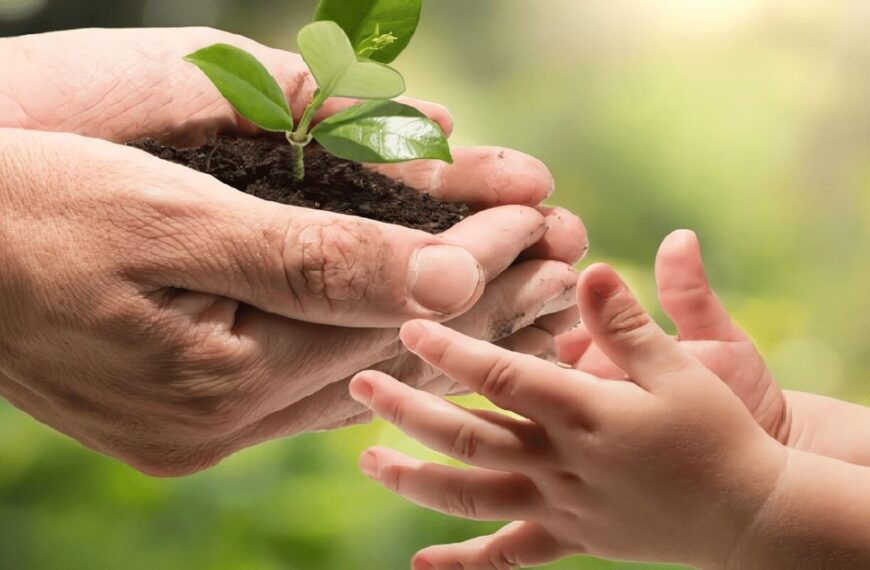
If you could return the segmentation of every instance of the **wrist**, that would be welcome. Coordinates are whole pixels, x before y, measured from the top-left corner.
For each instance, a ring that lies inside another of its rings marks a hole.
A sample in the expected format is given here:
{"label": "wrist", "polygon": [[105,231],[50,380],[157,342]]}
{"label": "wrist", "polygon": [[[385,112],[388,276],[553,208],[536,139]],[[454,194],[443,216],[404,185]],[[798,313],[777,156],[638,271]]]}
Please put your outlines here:
{"label": "wrist", "polygon": [[735,567],[734,561],[742,559],[746,543],[751,541],[757,521],[762,520],[780,485],[788,464],[790,451],[759,429],[748,443],[734,448],[716,470],[714,485],[725,485],[708,494],[706,511],[712,515],[702,534],[709,539],[694,559],[682,561],[692,566],[707,569],[722,569]]}
{"label": "wrist", "polygon": [[761,500],[756,506],[752,515],[734,543],[725,561],[720,567],[726,569],[739,569],[753,567],[754,552],[759,542],[759,536],[764,534],[764,529],[777,510],[780,497],[785,491],[789,471],[794,450],[783,448],[783,454],[780,468],[775,480]]}
{"label": "wrist", "polygon": [[823,399],[815,395],[798,391],[784,390],[783,395],[787,412],[788,420],[777,437],[784,445],[797,450],[808,452],[813,452],[813,442],[818,431],[815,422],[816,418],[820,416],[826,421],[830,421],[831,410]]}
{"label": "wrist", "polygon": [[870,469],[805,452],[791,449],[776,485],[742,536],[728,561],[727,568],[870,568],[870,500],[862,490],[870,487]]}
{"label": "wrist", "polygon": [[[756,426],[745,445],[735,445],[727,454],[720,456],[717,466],[711,473],[701,501],[703,517],[694,517],[686,530],[688,534],[681,537],[682,547],[689,556],[674,561],[694,567],[709,569],[723,569],[742,566],[734,561],[742,560],[746,544],[753,540],[754,528],[764,519],[785,474],[789,460],[790,450],[769,436]],[[695,537],[687,540],[686,536]]]}
{"label": "wrist", "polygon": [[870,408],[821,395],[792,391],[784,391],[790,418],[786,445],[801,451],[820,455],[862,466],[870,466],[870,447],[866,443],[870,438]]}

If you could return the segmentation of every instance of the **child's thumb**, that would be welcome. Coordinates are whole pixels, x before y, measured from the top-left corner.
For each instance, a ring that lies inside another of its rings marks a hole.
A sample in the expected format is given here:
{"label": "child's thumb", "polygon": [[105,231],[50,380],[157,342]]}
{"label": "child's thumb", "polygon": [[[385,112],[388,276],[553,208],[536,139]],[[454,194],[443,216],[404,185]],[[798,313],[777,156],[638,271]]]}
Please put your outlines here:
{"label": "child's thumb", "polygon": [[695,369],[707,371],[658,326],[635,298],[625,284],[611,267],[603,264],[597,264],[590,267],[580,276],[578,286],[578,301],[583,322],[595,342],[608,357],[628,374],[631,379],[646,389],[653,391],[658,386],[673,379],[673,375]]}

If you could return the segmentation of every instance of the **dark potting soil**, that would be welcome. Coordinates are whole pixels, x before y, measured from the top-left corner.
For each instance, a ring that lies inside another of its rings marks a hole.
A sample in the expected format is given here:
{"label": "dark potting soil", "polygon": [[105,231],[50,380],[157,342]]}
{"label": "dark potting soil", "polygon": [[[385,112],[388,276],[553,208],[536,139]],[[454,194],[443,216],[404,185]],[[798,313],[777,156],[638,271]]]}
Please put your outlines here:
{"label": "dark potting soil", "polygon": [[162,159],[168,160],[211,175],[227,185],[260,198],[286,204],[357,216],[434,233],[438,233],[450,228],[471,213],[465,205],[442,202],[355,163],[334,157],[314,142],[305,148],[306,176],[301,183],[293,178],[292,148],[283,139],[220,137],[214,142],[192,149],[175,149],[152,139],[144,139],[130,144]]}

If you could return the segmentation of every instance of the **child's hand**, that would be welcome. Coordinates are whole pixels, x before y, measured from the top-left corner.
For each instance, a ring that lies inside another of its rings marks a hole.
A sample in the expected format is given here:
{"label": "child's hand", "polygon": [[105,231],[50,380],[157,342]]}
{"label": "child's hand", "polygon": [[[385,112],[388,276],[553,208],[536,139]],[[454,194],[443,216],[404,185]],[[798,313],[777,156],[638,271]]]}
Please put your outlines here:
{"label": "child's hand", "polygon": [[418,504],[453,515],[479,519],[519,521],[490,536],[424,550],[415,557],[415,569],[491,569],[540,564],[571,554],[584,553],[611,558],[678,562],[704,566],[725,564],[771,493],[786,462],[788,450],[766,435],[732,391],[652,321],[611,268],[596,264],[582,275],[577,289],[582,318],[594,342],[631,380],[605,382],[594,376],[515,353],[464,336],[434,323],[413,320],[402,329],[402,340],[409,349],[465,386],[525,418],[515,419],[498,413],[469,410],[416,390],[378,372],[363,372],[350,383],[353,396],[409,435],[436,450],[475,466],[465,470],[420,462],[389,449],[370,449],[361,458],[362,469],[371,477]]}
{"label": "child's hand", "polygon": [[[698,241],[694,233],[687,230],[680,230],[669,235],[661,244],[656,262],[656,277],[659,300],[665,312],[676,325],[680,344],[731,388],[766,432],[784,444],[789,442],[790,421],[786,399],[751,340],[730,318],[717,296],[710,287],[705,273]],[[560,360],[588,373],[607,378],[624,378],[625,374],[592,340],[586,328],[582,326],[557,338]]]}

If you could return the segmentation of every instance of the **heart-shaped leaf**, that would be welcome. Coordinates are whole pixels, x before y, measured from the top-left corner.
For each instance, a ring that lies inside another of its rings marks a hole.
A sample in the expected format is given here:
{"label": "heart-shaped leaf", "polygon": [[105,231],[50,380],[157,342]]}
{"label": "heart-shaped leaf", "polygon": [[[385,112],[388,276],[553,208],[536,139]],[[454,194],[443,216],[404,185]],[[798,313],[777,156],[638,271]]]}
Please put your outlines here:
{"label": "heart-shaped leaf", "polygon": [[[406,48],[416,30],[420,17],[422,0],[321,0],[314,17],[315,21],[331,20],[337,23],[346,33],[356,53],[382,63],[390,63]],[[375,38],[385,34],[395,39],[376,50]]]}
{"label": "heart-shaped leaf", "polygon": [[399,72],[385,65],[371,61],[359,61],[344,31],[333,21],[323,21],[310,24],[302,29],[298,36],[298,46],[301,54],[312,73],[322,93],[326,96],[348,97],[362,99],[385,99],[394,97],[403,93],[405,89],[404,80]]}
{"label": "heart-shaped leaf", "polygon": [[421,158],[437,159],[452,163],[452,158],[446,138],[440,127],[415,108],[392,101],[371,101],[352,106],[326,119],[315,127],[312,132],[313,138],[331,153],[341,158],[358,162],[381,163],[401,162]]}
{"label": "heart-shaped leaf", "polygon": [[247,52],[228,44],[215,44],[187,55],[184,59],[196,65],[214,84],[222,95],[226,98],[239,114],[264,130],[291,132],[294,126],[291,112],[283,92],[275,79],[255,57]]}

